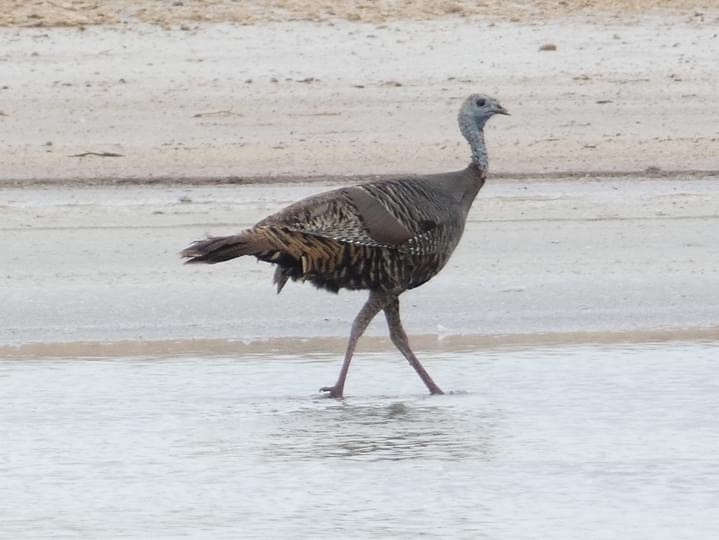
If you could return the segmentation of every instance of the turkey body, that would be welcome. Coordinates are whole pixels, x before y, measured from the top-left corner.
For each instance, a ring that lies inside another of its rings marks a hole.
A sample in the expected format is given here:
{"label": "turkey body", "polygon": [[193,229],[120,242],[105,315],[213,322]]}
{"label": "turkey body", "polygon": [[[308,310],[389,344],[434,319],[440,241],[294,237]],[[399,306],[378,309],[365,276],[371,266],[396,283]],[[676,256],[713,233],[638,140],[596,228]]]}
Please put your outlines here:
{"label": "turkey body", "polygon": [[277,265],[274,278],[279,293],[289,279],[307,281],[319,288],[335,292],[342,288],[351,290],[364,289],[391,292],[397,294],[425,283],[444,267],[461,238],[469,209],[484,181],[484,176],[476,167],[470,166],[463,170],[439,175],[391,179],[338,189],[303,199],[264,219],[251,228],[233,236],[212,238],[194,243],[182,253],[191,262],[216,263],[243,255],[252,255],[260,260]]}
{"label": "turkey body", "polygon": [[[302,200],[263,220],[244,234],[254,238],[258,245],[266,244],[266,248],[253,253],[258,259],[277,264],[274,280],[280,291],[288,279],[307,281],[320,288],[335,292],[342,288],[351,290],[366,289],[399,293],[423,284],[439,272],[445,265],[461,238],[469,209],[484,180],[477,170],[471,168],[437,177],[399,178],[339,189]],[[444,182],[452,182],[455,189],[448,191]]]}

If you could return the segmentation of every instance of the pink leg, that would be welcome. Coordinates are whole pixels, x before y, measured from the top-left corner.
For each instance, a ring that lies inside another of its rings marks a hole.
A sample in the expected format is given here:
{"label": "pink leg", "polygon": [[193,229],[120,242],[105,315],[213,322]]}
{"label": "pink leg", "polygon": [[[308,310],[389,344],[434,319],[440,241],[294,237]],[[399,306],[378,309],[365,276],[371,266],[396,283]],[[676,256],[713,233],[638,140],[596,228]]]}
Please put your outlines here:
{"label": "pink leg", "polygon": [[397,297],[393,297],[395,298],[383,308],[385,313],[389,329],[391,340],[408,361],[415,370],[426,386],[431,394],[443,394],[443,392],[433,380],[421,364],[410,348],[407,336],[401,324],[399,309],[399,301]]}
{"label": "pink leg", "polygon": [[393,297],[387,293],[371,291],[369,298],[360,311],[353,322],[352,328],[344,360],[339,375],[338,379],[334,386],[330,387],[322,387],[319,392],[327,392],[329,397],[338,398],[342,398],[344,386],[350,364],[357,342],[366,329],[369,324],[376,315]]}

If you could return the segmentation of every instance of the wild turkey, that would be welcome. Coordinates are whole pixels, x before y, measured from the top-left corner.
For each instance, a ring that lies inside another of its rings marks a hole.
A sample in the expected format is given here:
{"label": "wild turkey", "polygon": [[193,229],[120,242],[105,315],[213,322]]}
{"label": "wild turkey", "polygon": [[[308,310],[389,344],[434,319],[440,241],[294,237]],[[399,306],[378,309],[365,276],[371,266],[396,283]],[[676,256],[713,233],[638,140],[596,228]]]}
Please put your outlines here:
{"label": "wild turkey", "polygon": [[216,263],[247,255],[276,265],[274,280],[279,293],[289,279],[307,281],[320,288],[335,292],[342,288],[351,290],[369,289],[369,298],[354,320],[342,368],[335,386],[320,388],[332,397],[342,398],[348,370],[357,341],[378,312],[384,310],[392,341],[413,367],[433,395],[443,393],[412,352],[400,320],[399,295],[428,281],[444,267],[462,236],[469,209],[486,178],[488,161],[483,131],[486,121],[495,114],[509,114],[497,101],[489,96],[473,94],[464,101],[458,115],[459,128],[471,146],[471,163],[462,171],[422,176],[393,178],[330,191],[301,200],[264,219],[251,228],[231,236],[213,237],[195,242],[180,253],[187,263]]}

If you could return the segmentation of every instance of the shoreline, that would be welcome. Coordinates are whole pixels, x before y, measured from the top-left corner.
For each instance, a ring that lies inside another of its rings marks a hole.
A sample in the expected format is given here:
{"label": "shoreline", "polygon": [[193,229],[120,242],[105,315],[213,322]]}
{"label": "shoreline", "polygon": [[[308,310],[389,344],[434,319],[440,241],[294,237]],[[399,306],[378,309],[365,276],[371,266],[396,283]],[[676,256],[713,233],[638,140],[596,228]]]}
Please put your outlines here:
{"label": "shoreline", "polygon": [[[344,185],[382,180],[402,176],[417,176],[412,174],[397,174],[338,175],[284,176],[274,176],[260,175],[256,176],[180,177],[161,176],[135,177],[63,178],[62,177],[30,178],[20,180],[0,179],[0,191],[4,189],[30,189],[60,186],[77,189],[96,187],[120,187],[165,186],[170,187],[193,186],[240,186],[244,185],[313,184],[335,183]],[[719,170],[680,169],[675,170],[599,171],[595,170],[581,171],[535,172],[510,172],[490,173],[487,181],[514,182],[522,182],[534,179],[546,182],[559,182],[581,180],[594,181],[604,179],[660,180],[676,181],[677,177],[690,178],[694,180],[712,180],[719,175]]]}
{"label": "shoreline", "polygon": [[[90,360],[123,357],[133,358],[138,357],[218,356],[272,354],[332,355],[344,353],[348,339],[342,336],[324,337],[287,336],[279,338],[237,339],[171,339],[151,341],[103,341],[31,342],[15,345],[0,345],[0,360],[45,359],[57,359],[70,358]],[[444,352],[448,353],[487,350],[523,348],[633,344],[658,345],[664,343],[700,342],[715,343],[719,340],[719,326],[662,328],[635,330],[557,332],[553,333],[477,334],[410,334],[410,340],[416,353]],[[361,338],[356,354],[383,352],[397,353],[388,336],[368,335]]]}
{"label": "shoreline", "polygon": [[[0,259],[0,283],[5,297],[0,306],[0,343],[3,347],[45,342],[50,349],[62,342],[94,342],[180,343],[279,340],[336,338],[340,344],[367,294],[347,292],[333,295],[294,283],[277,296],[271,284],[272,268],[249,259],[204,267],[182,265],[177,253],[192,241],[207,235],[233,234],[294,201],[340,184],[250,184],[246,185],[90,187],[72,190],[62,186],[2,191],[6,201],[2,208],[6,256]],[[719,323],[719,244],[714,236],[719,218],[719,178],[670,181],[665,178],[487,182],[472,208],[463,239],[446,268],[426,285],[402,295],[404,321],[410,336],[476,336],[477,343],[499,336],[640,333],[674,328],[703,329],[711,336]],[[384,321],[374,321],[367,336],[386,336]]]}

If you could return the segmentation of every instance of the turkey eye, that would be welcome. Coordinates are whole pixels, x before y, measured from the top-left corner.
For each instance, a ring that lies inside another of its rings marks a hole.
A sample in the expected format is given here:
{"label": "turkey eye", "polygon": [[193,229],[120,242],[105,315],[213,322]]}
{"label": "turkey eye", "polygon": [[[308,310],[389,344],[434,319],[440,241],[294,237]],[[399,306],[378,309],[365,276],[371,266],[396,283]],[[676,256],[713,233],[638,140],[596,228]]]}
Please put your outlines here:
{"label": "turkey eye", "polygon": [[484,99],[479,99],[476,101],[476,105],[479,107],[483,107],[486,103],[486,100]]}

